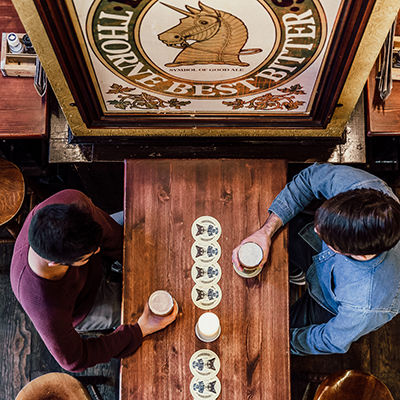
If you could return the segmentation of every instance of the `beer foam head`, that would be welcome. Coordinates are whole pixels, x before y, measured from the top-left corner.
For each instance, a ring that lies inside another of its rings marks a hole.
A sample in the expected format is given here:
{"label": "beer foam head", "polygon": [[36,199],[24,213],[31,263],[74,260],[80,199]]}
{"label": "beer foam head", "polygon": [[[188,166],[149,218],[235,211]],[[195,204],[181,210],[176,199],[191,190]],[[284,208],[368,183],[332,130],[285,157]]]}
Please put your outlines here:
{"label": "beer foam head", "polygon": [[198,324],[200,330],[202,334],[207,336],[214,335],[217,333],[220,325],[219,319],[217,315],[211,312],[206,312],[199,317]]}
{"label": "beer foam head", "polygon": [[171,310],[173,306],[173,298],[167,291],[161,290],[160,290],[153,292],[149,299],[149,307],[151,311],[152,312],[157,315],[164,315],[168,314]]}
{"label": "beer foam head", "polygon": [[261,262],[263,257],[263,251],[261,247],[255,243],[251,242],[247,242],[240,247],[238,254],[239,260],[242,265],[246,267],[254,267],[258,266]]}

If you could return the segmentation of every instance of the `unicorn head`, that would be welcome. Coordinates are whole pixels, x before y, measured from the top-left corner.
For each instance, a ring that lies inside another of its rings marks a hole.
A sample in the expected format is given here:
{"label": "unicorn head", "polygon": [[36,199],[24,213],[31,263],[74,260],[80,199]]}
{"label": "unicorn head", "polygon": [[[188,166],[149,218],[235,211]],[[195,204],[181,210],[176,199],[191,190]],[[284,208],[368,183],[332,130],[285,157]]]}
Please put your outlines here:
{"label": "unicorn head", "polygon": [[159,40],[171,47],[184,48],[188,46],[187,40],[203,41],[212,38],[219,30],[221,22],[220,13],[219,11],[208,6],[199,1],[199,9],[197,9],[188,5],[185,6],[186,10],[177,8],[177,7],[163,3],[160,3],[186,16],[186,18],[181,18],[179,24],[158,35]]}

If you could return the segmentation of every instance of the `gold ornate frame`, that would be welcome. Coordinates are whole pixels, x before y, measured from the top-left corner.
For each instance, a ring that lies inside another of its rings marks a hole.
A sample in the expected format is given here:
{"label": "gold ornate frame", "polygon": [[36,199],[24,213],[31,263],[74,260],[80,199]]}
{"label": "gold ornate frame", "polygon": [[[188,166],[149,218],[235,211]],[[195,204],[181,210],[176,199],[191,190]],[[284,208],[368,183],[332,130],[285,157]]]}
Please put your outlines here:
{"label": "gold ornate frame", "polygon": [[330,138],[339,140],[342,136],[346,124],[362,91],[370,71],[380,50],[389,29],[397,14],[399,7],[399,0],[385,0],[367,1],[374,6],[364,31],[360,33],[361,39],[342,90],[338,98],[337,106],[326,126],[313,128],[301,126],[297,127],[294,122],[291,127],[282,128],[277,124],[269,124],[247,127],[242,125],[226,127],[222,126],[208,127],[204,125],[192,126],[174,125],[173,120],[170,127],[160,127],[148,125],[144,127],[125,127],[110,123],[109,127],[102,124],[94,124],[88,127],[83,116],[76,105],[76,100],[79,92],[68,84],[68,80],[65,74],[65,60],[58,60],[53,45],[52,33],[46,30],[38,11],[36,2],[46,5],[50,0],[12,0],[17,11],[48,75],[49,80],[75,137],[141,137],[232,137],[271,138]]}

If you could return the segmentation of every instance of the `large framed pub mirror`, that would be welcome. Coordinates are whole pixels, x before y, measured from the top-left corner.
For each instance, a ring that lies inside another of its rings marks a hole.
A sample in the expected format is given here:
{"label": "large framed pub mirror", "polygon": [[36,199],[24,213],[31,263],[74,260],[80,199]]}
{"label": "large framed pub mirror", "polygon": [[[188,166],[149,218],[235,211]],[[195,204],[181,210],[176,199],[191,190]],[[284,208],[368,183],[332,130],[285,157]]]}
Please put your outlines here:
{"label": "large framed pub mirror", "polygon": [[74,135],[78,137],[117,136],[159,136],[340,137],[398,9],[398,0],[120,0],[12,0],[40,58]]}

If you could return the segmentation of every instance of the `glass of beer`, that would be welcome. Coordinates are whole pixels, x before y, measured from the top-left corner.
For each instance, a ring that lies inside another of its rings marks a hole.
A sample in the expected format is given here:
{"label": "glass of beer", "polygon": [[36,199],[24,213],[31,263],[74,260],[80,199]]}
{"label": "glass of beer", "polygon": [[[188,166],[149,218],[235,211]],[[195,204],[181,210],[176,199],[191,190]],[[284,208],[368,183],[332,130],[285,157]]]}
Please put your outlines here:
{"label": "glass of beer", "polygon": [[221,328],[219,319],[217,315],[211,312],[206,312],[200,316],[196,325],[195,330],[196,335],[201,341],[206,342],[211,342],[217,339],[221,332]]}
{"label": "glass of beer", "polygon": [[241,271],[235,268],[235,271],[241,276],[247,278],[251,278],[257,276],[261,271],[262,267],[261,263],[263,259],[264,254],[262,248],[257,244],[253,242],[247,242],[242,245],[239,249],[238,254],[238,258],[243,271]]}
{"label": "glass of beer", "polygon": [[150,295],[148,302],[149,308],[152,313],[157,316],[163,317],[169,315],[173,310],[174,304],[174,300],[170,293],[164,290],[157,290]]}

